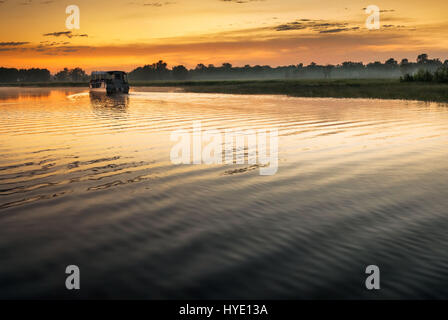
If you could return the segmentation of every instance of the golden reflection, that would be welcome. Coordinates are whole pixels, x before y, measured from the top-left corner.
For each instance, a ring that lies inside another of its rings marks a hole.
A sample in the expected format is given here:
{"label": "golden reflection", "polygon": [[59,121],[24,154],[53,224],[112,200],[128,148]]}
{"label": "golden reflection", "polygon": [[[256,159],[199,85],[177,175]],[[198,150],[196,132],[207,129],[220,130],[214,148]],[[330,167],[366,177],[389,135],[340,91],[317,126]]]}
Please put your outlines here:
{"label": "golden reflection", "polygon": [[1,88],[0,93],[0,101],[4,102],[27,101],[31,101],[42,100],[49,97],[55,94],[55,92],[48,88],[44,89],[36,88],[23,88],[25,89],[17,88],[12,88],[4,87],[6,88]]}
{"label": "golden reflection", "polygon": [[0,87],[0,101],[5,103],[14,102],[31,102],[29,105],[25,104],[23,105],[32,106],[32,102],[46,101],[66,100],[69,96],[74,94],[78,94],[84,90],[83,88],[54,88],[46,87],[48,88],[34,87]]}
{"label": "golden reflection", "polygon": [[129,96],[122,94],[112,95],[108,95],[105,93],[94,92],[90,92],[90,100],[92,108],[94,113],[103,115],[106,114],[121,114],[126,113],[128,108],[129,102]]}

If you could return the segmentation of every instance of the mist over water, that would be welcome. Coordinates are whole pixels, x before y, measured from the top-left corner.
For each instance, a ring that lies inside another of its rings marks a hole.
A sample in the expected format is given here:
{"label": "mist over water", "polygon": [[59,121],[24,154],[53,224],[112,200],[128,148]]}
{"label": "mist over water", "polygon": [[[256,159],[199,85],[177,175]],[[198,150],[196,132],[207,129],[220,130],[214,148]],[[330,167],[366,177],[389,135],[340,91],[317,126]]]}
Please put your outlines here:
{"label": "mist over water", "polygon": [[[91,94],[80,88],[56,89],[0,88],[0,298],[85,298],[206,299],[271,298],[305,299],[324,298],[448,298],[448,148],[448,105],[436,103],[350,99],[325,99],[185,93],[175,89],[162,92],[140,88],[126,96],[109,97]],[[279,129],[279,170],[274,176],[262,176],[249,165],[173,165],[170,160],[170,133],[182,127],[191,132],[193,121],[201,120],[203,129]],[[65,289],[65,267],[73,264],[81,268],[81,291],[72,292]],[[372,292],[365,289],[365,267],[373,264],[381,268],[381,290]]]}

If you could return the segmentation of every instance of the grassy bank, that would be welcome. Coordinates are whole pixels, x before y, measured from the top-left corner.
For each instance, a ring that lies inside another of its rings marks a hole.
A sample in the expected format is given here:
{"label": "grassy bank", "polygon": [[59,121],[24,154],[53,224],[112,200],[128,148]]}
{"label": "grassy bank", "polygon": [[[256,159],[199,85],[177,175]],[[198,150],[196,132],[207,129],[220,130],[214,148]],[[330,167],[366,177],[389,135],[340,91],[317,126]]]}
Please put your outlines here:
{"label": "grassy bank", "polygon": [[132,86],[172,86],[184,88],[187,92],[208,93],[245,94],[281,94],[299,97],[323,97],[346,98],[364,98],[397,99],[431,101],[448,102],[448,84],[417,82],[401,82],[398,80],[384,79],[372,80],[352,79],[354,80],[270,80],[248,81],[194,81],[172,82],[161,82],[156,81],[148,82],[134,82]]}
{"label": "grassy bank", "polygon": [[191,92],[221,93],[242,94],[282,94],[299,97],[323,97],[346,98],[366,98],[397,99],[448,102],[448,84],[424,83],[404,83],[397,80],[363,80],[297,81],[292,80],[288,81],[274,81],[230,82],[190,83],[182,85],[185,90]]}
{"label": "grassy bank", "polygon": [[[448,84],[417,82],[401,82],[397,80],[358,80],[274,80],[240,81],[151,81],[131,82],[131,86],[136,87],[142,86],[161,87],[182,87],[186,92],[209,93],[242,94],[281,94],[299,97],[323,97],[346,98],[366,98],[397,99],[448,102]],[[59,83],[53,82],[49,83],[20,84],[23,86],[52,87],[70,86],[83,87],[87,87],[86,83]]]}

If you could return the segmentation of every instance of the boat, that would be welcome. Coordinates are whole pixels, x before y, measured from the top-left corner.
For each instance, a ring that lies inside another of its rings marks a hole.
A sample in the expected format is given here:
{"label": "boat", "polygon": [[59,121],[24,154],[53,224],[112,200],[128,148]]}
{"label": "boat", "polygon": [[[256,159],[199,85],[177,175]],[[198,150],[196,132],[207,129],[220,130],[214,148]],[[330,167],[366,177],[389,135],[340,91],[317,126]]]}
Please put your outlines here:
{"label": "boat", "polygon": [[93,71],[91,75],[91,79],[89,83],[90,91],[93,92],[104,92],[108,94],[120,93],[129,94],[129,87],[127,75],[124,71]]}

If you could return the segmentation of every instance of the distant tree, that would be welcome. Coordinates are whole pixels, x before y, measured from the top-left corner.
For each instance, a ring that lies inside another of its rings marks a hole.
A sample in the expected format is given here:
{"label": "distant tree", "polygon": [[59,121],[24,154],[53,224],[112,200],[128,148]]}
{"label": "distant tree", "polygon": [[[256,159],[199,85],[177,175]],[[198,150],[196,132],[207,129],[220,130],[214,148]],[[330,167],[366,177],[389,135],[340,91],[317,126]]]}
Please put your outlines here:
{"label": "distant tree", "polygon": [[54,75],[54,79],[57,81],[73,81],[75,82],[88,81],[89,77],[85,72],[84,70],[78,67],[77,68],[71,69],[65,68]]}
{"label": "distant tree", "polygon": [[401,63],[400,64],[400,70],[403,75],[407,75],[411,74],[413,69],[413,65],[411,63],[410,64],[408,59],[402,59]]}
{"label": "distant tree", "polygon": [[419,69],[417,73],[414,76],[414,80],[416,81],[420,81],[429,82],[433,80],[434,78],[434,77],[432,73],[428,71],[423,69]]}
{"label": "distant tree", "polygon": [[46,69],[33,68],[31,69],[22,69],[18,70],[18,80],[24,82],[45,82],[50,81],[51,77],[51,75],[50,71]]}
{"label": "distant tree", "polygon": [[71,70],[70,69],[69,76],[71,79],[71,81],[79,82],[80,81],[85,81],[88,79],[88,75],[85,72],[85,71],[80,68],[75,68]]}
{"label": "distant tree", "polygon": [[395,59],[391,58],[389,59],[384,63],[389,66],[394,66],[398,65],[398,63]]}
{"label": "distant tree", "polygon": [[223,63],[222,66],[223,69],[227,70],[231,70],[232,68],[232,64],[228,63]]}
{"label": "distant tree", "polygon": [[202,72],[208,69],[207,68],[204,64],[203,64],[201,63],[197,65],[195,69],[197,71]]}
{"label": "distant tree", "polygon": [[417,63],[419,64],[423,64],[427,62],[428,60],[428,55],[426,54],[422,54],[418,55],[417,59]]}
{"label": "distant tree", "polygon": [[188,79],[189,75],[189,71],[182,65],[180,65],[172,68],[172,74],[174,79],[177,80],[184,80]]}
{"label": "distant tree", "polygon": [[17,82],[19,79],[19,72],[17,69],[13,68],[2,68],[4,67],[0,68],[0,82],[4,83],[11,82]]}
{"label": "distant tree", "polygon": [[[212,80],[237,79],[288,79],[292,78],[311,79],[331,78],[335,79],[350,78],[400,78],[412,81],[431,81],[446,82],[448,66],[448,59],[443,62],[439,59],[429,59],[428,54],[419,54],[415,63],[403,58],[399,64],[393,57],[383,62],[377,61],[366,64],[359,62],[347,61],[337,65],[322,65],[312,62],[306,66],[302,64],[272,67],[268,65],[257,65],[253,66],[249,64],[239,67],[227,62],[218,67],[212,64],[205,65],[201,63],[194,68],[189,70],[184,66],[180,65],[169,68],[166,62],[162,60],[136,68],[129,73],[129,80],[184,80],[189,79]],[[46,69],[28,69],[0,68],[0,82],[35,81],[47,81],[51,79],[51,73]],[[54,75],[54,79],[58,81],[84,81],[89,78],[81,68],[69,69],[65,68]]]}
{"label": "distant tree", "polygon": [[167,63],[160,59],[158,62],[150,65],[146,65],[142,67],[138,67],[129,73],[129,79],[134,80],[168,80],[170,76],[171,72],[167,67]]}
{"label": "distant tree", "polygon": [[60,71],[54,75],[55,80],[60,81],[70,81],[70,72],[68,68],[64,68],[64,69]]}
{"label": "distant tree", "polygon": [[331,73],[335,67],[332,65],[328,65],[324,67],[324,76],[326,79],[331,78]]}
{"label": "distant tree", "polygon": [[448,66],[442,66],[436,71],[434,75],[434,79],[438,82],[444,82],[444,83],[448,82]]}
{"label": "distant tree", "polygon": [[162,59],[155,64],[155,70],[157,75],[157,79],[160,80],[168,79],[169,71],[167,68],[167,63],[165,63]]}

